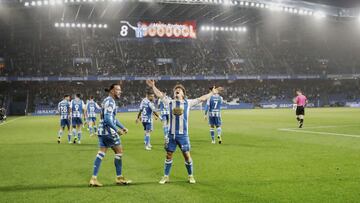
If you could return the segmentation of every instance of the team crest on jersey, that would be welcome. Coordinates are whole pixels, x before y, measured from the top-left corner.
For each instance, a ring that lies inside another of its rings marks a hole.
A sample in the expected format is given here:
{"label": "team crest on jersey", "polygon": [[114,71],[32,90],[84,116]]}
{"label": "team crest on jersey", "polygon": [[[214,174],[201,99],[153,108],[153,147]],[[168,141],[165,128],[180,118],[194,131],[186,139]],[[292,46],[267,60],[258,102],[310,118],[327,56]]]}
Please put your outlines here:
{"label": "team crest on jersey", "polygon": [[184,110],[185,109],[183,109],[179,107],[180,108],[174,108],[173,110],[173,114],[177,116],[181,116],[183,114]]}

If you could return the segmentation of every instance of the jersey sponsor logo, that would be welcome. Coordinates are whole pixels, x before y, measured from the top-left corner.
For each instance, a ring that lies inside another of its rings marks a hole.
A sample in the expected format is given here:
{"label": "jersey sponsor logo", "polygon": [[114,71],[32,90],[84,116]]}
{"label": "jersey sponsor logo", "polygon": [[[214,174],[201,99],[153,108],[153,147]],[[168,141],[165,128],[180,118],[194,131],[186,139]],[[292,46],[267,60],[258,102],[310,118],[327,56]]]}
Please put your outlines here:
{"label": "jersey sponsor logo", "polygon": [[184,109],[183,109],[179,107],[175,107],[177,108],[173,108],[172,113],[173,111],[173,115],[177,116],[181,116],[184,112]]}

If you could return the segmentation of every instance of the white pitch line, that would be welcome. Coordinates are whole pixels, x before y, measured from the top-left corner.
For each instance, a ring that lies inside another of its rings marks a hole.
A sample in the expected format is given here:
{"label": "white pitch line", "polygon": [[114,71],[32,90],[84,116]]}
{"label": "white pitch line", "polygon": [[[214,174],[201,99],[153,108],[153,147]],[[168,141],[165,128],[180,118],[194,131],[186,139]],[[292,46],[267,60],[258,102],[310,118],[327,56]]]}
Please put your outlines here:
{"label": "white pitch line", "polygon": [[311,131],[303,130],[287,129],[279,129],[277,130],[283,131],[296,132],[305,133],[314,134],[327,135],[331,135],[340,136],[349,137],[360,138],[360,135],[348,134],[337,133],[323,132]]}
{"label": "white pitch line", "polygon": [[[319,126],[305,127],[302,129],[311,129],[326,128],[334,128],[349,127],[360,127],[360,125],[344,125],[340,126]],[[300,128],[282,128],[285,129],[291,129],[295,130]]]}
{"label": "white pitch line", "polygon": [[25,118],[25,116],[21,116],[23,117],[20,117],[13,119],[9,121],[6,121],[0,124],[0,126],[2,126],[8,124],[12,122],[20,119]]}

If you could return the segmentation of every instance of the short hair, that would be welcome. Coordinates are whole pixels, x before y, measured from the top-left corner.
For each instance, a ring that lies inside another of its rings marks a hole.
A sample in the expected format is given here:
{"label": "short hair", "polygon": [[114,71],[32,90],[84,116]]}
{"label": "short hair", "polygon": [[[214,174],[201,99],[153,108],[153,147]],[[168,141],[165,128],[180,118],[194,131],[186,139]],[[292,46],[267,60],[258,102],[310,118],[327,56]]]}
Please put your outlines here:
{"label": "short hair", "polygon": [[185,87],[181,84],[176,84],[173,89],[173,91],[176,91],[174,90],[178,88],[182,89],[182,90],[184,93],[184,97],[186,97],[186,92]]}
{"label": "short hair", "polygon": [[65,98],[71,96],[67,94],[66,94],[62,97]]}
{"label": "short hair", "polygon": [[77,93],[76,96],[77,98],[81,98],[81,94],[79,93]]}
{"label": "short hair", "polygon": [[109,88],[105,88],[105,92],[109,92],[115,88],[115,86],[120,86],[120,84],[114,83],[112,84],[111,84]]}
{"label": "short hair", "polygon": [[94,99],[94,95],[93,97],[91,94],[90,99]]}

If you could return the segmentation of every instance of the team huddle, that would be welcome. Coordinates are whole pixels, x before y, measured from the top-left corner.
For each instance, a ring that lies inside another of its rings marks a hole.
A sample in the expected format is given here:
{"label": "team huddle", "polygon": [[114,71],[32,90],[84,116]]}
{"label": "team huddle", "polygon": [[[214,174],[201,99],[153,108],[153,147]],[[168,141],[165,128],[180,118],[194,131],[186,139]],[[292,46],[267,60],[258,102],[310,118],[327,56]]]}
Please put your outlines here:
{"label": "team huddle", "polygon": [[[156,87],[154,80],[147,80],[146,83],[150,89],[146,92],[146,96],[141,102],[140,107],[136,119],[136,124],[141,122],[144,130],[144,142],[145,150],[151,150],[152,148],[150,136],[153,130],[153,121],[160,119],[162,124],[164,139],[164,147],[166,152],[164,166],[164,174],[159,183],[162,184],[168,183],[173,161],[173,154],[178,146],[179,147],[185,160],[185,165],[188,175],[188,182],[192,184],[196,183],[193,173],[193,163],[190,152],[191,148],[189,136],[189,117],[191,108],[206,101],[205,110],[205,119],[209,120],[211,143],[215,145],[215,128],[216,130],[218,143],[222,144],[222,132],[221,107],[223,103],[223,99],[219,94],[224,88],[214,86],[209,89],[209,93],[195,99],[187,99],[186,90],[184,86],[179,84],[173,88],[173,98],[170,97]],[[130,184],[132,181],[125,178],[122,172],[122,166],[123,146],[121,140],[121,136],[127,134],[129,130],[116,118],[117,110],[116,100],[119,100],[122,92],[120,84],[112,84],[109,88],[104,90],[110,94],[105,98],[100,106],[96,103],[92,96],[85,104],[80,98],[80,94],[77,94],[74,99],[70,101],[70,95],[65,95],[63,100],[59,103],[58,108],[60,115],[60,129],[58,135],[58,143],[61,143],[61,139],[66,127],[68,131],[68,143],[81,144],[82,128],[84,127],[83,118],[88,125],[88,129],[91,137],[97,132],[99,147],[98,153],[95,158],[93,172],[88,186],[103,187],[97,178],[102,161],[106,154],[108,149],[112,149],[115,155],[114,160],[116,175],[115,180],[116,184]],[[296,114],[300,129],[303,125],[304,119],[304,108],[307,103],[306,97],[299,91],[296,91],[298,95],[293,104],[297,106]],[[96,113],[100,110],[100,123],[96,128]],[[155,100],[156,96],[159,100],[155,106]]]}

